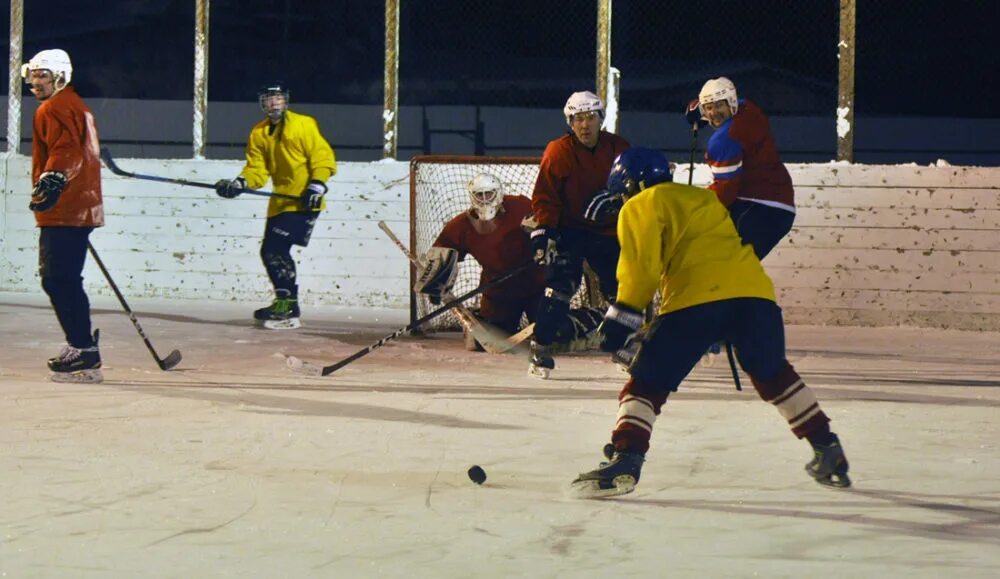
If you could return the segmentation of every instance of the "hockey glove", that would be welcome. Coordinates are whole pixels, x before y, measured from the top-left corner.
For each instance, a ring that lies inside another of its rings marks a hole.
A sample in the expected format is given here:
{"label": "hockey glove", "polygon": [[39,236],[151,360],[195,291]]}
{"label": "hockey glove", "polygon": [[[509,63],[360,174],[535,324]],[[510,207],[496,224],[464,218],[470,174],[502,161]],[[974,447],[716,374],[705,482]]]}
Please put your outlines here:
{"label": "hockey glove", "polygon": [[245,179],[242,177],[238,177],[232,180],[224,179],[219,180],[215,185],[215,190],[220,197],[231,199],[236,197],[241,194],[247,185]]}
{"label": "hockey glove", "polygon": [[617,194],[613,194],[606,190],[602,190],[593,197],[584,212],[584,218],[591,222],[600,223],[618,215],[624,203],[622,196]]}
{"label": "hockey glove", "polygon": [[316,180],[311,180],[301,196],[306,207],[312,210],[320,210],[323,199],[328,190],[327,186],[323,182]]}
{"label": "hockey glove", "polygon": [[558,254],[558,244],[559,234],[557,230],[549,228],[542,227],[532,231],[530,236],[534,262],[543,265],[551,265],[555,260]]}
{"label": "hockey glove", "polygon": [[632,337],[640,328],[644,320],[643,313],[621,304],[613,304],[608,309],[601,324],[597,330],[601,335],[601,350],[607,352],[616,352],[624,348]]}
{"label": "hockey glove", "polygon": [[448,294],[454,284],[457,275],[458,251],[450,248],[436,247],[431,247],[420,262],[417,280],[413,288],[415,292],[426,295],[432,305],[439,305],[443,295]]}
{"label": "hockey glove", "polygon": [[50,171],[42,174],[33,189],[29,205],[29,209],[36,212],[43,212],[53,207],[57,202],[66,184],[66,176],[60,172]]}
{"label": "hockey glove", "polygon": [[700,107],[699,99],[693,99],[688,103],[685,114],[688,125],[692,127],[697,126],[699,128],[707,126],[708,120],[703,117]]}

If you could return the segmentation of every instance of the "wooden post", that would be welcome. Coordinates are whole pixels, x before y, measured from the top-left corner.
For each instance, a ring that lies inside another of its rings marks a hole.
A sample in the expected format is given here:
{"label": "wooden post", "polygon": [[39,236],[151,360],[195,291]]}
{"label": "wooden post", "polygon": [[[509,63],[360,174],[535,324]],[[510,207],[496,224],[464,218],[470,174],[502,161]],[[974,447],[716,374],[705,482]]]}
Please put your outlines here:
{"label": "wooden post", "polygon": [[608,96],[607,92],[609,71],[611,60],[611,20],[612,0],[598,0],[597,21],[596,56],[596,90],[599,97],[606,103]]}
{"label": "wooden post", "polygon": [[838,83],[837,134],[837,160],[854,162],[855,94],[856,4],[856,0],[840,0],[840,37],[838,45],[839,72]]}
{"label": "wooden post", "polygon": [[399,0],[386,0],[385,11],[385,50],[384,83],[383,134],[383,158],[395,159],[397,155],[398,139],[398,73],[399,55],[398,51],[399,41]]}
{"label": "wooden post", "polygon": [[208,84],[209,22],[210,0],[196,0],[194,57],[193,126],[193,159],[205,159],[205,143],[207,131]]}

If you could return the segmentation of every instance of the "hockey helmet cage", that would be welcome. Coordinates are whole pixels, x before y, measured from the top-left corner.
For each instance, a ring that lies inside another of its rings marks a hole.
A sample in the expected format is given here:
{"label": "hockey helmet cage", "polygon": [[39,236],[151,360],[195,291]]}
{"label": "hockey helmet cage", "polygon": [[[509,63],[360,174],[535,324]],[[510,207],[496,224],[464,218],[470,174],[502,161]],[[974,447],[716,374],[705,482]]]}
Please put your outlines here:
{"label": "hockey helmet cage", "polygon": [[605,115],[605,105],[597,95],[588,91],[574,92],[567,101],[564,107],[564,115],[568,124],[572,126],[572,119],[574,114],[595,111],[599,112],[602,119]]}
{"label": "hockey helmet cage", "polygon": [[503,189],[501,181],[493,175],[488,173],[479,173],[468,183],[467,187],[472,208],[477,218],[484,221],[492,220],[498,212],[503,200]]}
{"label": "hockey helmet cage", "polygon": [[738,98],[736,88],[733,82],[724,76],[719,78],[711,79],[704,84],[699,94],[699,104],[703,106],[707,104],[725,100],[728,104],[734,116],[738,110]]}
{"label": "hockey helmet cage", "polygon": [[258,91],[258,100],[262,110],[270,115],[272,113],[266,105],[267,98],[274,96],[282,96],[286,103],[279,113],[283,113],[287,108],[290,97],[290,92],[283,82],[278,81],[261,86]]}
{"label": "hockey helmet cage", "polygon": [[645,189],[659,183],[672,181],[672,175],[669,161],[660,151],[648,148],[637,147],[628,149],[619,155],[615,160],[610,171],[607,182],[607,188],[610,193],[621,195],[627,199]]}
{"label": "hockey helmet cage", "polygon": [[[27,81],[31,71],[36,70],[51,70],[57,86],[60,89],[71,82],[73,69],[70,58],[67,52],[61,49],[47,49],[39,52],[21,67],[21,77]],[[61,77],[62,85],[58,84]]]}

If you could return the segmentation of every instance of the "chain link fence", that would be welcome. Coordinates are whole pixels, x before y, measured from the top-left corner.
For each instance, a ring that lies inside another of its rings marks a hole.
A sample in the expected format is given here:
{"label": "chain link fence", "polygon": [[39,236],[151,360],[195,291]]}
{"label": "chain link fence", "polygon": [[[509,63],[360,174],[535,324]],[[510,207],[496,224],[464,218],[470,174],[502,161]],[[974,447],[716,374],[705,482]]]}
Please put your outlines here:
{"label": "chain link fence", "polygon": [[[402,117],[400,158],[422,153],[540,154],[546,140],[564,129],[557,113],[571,91],[595,88],[598,0],[562,0],[558,2],[474,0],[451,1],[385,0],[399,3],[399,106],[420,111]],[[683,151],[683,137],[657,140],[656,131],[673,133],[676,117],[706,79],[724,74],[735,81],[742,96],[756,100],[772,118],[796,120],[782,129],[787,160],[829,160],[835,154],[840,6],[844,0],[719,0],[713,3],[616,1],[611,10],[611,65],[621,71],[620,112],[624,134],[644,144]],[[863,162],[922,160],[942,149],[959,161],[1000,157],[997,117],[990,95],[996,94],[1000,56],[989,37],[999,9],[996,0],[953,0],[947,3],[904,0],[852,0],[856,4],[856,160]],[[341,149],[356,149],[362,159],[381,156],[381,106],[384,101],[386,1],[211,0],[210,4],[208,97],[212,103],[254,104],[257,85],[279,79],[291,85],[293,106],[309,105],[331,125],[345,128],[332,138]],[[169,126],[183,131],[180,137],[160,137],[165,142],[184,140],[189,121],[193,79],[195,1],[98,2],[94,0],[24,0],[24,59],[43,48],[62,47],[74,57],[76,87],[86,98],[165,101]],[[208,140],[237,157],[245,131],[220,128],[235,117],[213,104]],[[458,124],[476,144],[459,151],[457,142],[427,137],[455,126],[435,121],[456,113],[458,107],[475,111]],[[941,118],[920,130],[908,125],[901,136],[888,137],[894,126],[873,119]],[[122,132],[121,140],[158,140],[139,129],[152,116],[136,113],[135,126]],[[825,131],[824,137],[798,144],[805,131]],[[327,105],[363,107],[339,113],[321,111]],[[252,123],[252,108],[240,109],[241,125]],[[3,12],[3,26],[10,27],[10,13]],[[944,119],[965,119],[958,128]]]}

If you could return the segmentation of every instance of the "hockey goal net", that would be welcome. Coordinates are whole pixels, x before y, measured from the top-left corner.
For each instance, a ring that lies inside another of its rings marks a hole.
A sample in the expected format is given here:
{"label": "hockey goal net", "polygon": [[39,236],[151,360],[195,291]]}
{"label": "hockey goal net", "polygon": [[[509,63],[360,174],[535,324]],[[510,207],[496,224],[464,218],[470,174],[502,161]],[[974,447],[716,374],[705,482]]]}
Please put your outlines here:
{"label": "hockey goal net", "polygon": [[[505,194],[531,196],[537,176],[540,157],[502,157],[430,155],[413,157],[410,166],[410,247],[415,255],[423,255],[431,246],[447,222],[470,207],[466,185],[479,172],[488,172],[501,180]],[[479,264],[470,256],[460,262],[453,294],[460,295],[478,287],[481,270]],[[425,296],[412,292],[415,270],[411,266],[411,323],[434,309]],[[454,315],[449,312],[425,324],[423,330],[456,330],[461,327]],[[588,291],[586,280],[572,302],[574,306],[598,300],[599,291]],[[468,307],[476,308],[479,301],[478,297],[465,302]]]}

